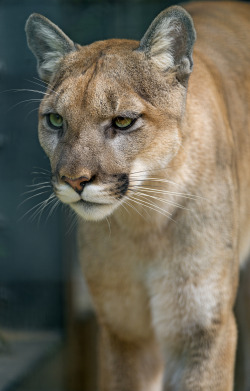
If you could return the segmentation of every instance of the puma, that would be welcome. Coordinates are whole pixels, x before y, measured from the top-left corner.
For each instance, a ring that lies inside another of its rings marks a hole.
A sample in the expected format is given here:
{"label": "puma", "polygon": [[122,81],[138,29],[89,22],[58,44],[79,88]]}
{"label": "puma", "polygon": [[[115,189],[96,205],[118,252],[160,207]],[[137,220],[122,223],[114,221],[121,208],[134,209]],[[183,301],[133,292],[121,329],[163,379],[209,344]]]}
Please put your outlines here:
{"label": "puma", "polygon": [[[31,14],[26,25],[28,44],[37,59],[39,76],[49,85],[39,110],[39,140],[51,163],[51,181],[55,195],[79,215],[79,248],[82,267],[92,296],[100,327],[99,390],[104,391],[229,391],[233,389],[237,330],[233,309],[237,292],[240,266],[248,259],[250,247],[250,5],[238,2],[195,2],[183,7],[174,6],[165,10],[156,17],[140,41],[112,39],[83,46],[74,43],[57,26],[39,14]],[[249,377],[241,389],[249,390]],[[245,353],[250,349],[246,338]]]}

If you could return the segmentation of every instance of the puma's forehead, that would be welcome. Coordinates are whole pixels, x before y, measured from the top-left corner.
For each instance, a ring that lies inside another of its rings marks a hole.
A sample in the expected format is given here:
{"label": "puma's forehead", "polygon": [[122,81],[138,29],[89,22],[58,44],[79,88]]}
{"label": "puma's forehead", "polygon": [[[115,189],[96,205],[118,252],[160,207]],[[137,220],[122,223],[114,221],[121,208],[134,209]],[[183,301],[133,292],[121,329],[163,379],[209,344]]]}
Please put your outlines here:
{"label": "puma's forehead", "polygon": [[[134,50],[138,47],[138,41],[111,39],[113,40],[100,41],[84,47],[78,46],[78,50],[70,53],[64,57],[59,68],[52,81],[50,87],[51,92],[49,99],[45,98],[42,106],[46,105],[50,103],[57,109],[61,106],[61,110],[69,109],[71,116],[76,107],[87,110],[92,110],[94,115],[105,118],[117,114],[127,114],[122,110],[142,111],[142,105],[154,105],[154,100],[157,99],[157,106],[160,102],[160,96],[163,91],[163,80],[162,75],[158,75],[157,70],[152,73],[150,61],[145,61],[145,54]],[[171,79],[171,73],[164,80],[169,83]],[[166,104],[166,96],[164,96],[164,104]]]}
{"label": "puma's forehead", "polygon": [[[96,63],[100,61],[105,63],[105,59],[111,61],[112,59],[121,57],[125,62],[129,63],[136,58],[136,54],[135,49],[137,49],[140,43],[134,40],[118,39],[109,39],[111,40],[98,41],[86,46],[78,46],[78,51],[74,52],[76,60],[74,64],[75,69],[86,69],[94,63]],[[78,58],[78,63],[76,62]]]}
{"label": "puma's forehead", "polygon": [[127,67],[128,69],[138,55],[135,55],[134,50],[138,45],[137,41],[119,40],[112,39],[114,40],[102,41],[96,42],[90,45],[82,47],[78,44],[78,50],[70,53],[64,57],[60,65],[59,72],[55,74],[54,83],[54,90],[60,85],[60,82],[69,76],[76,76],[83,75],[91,69],[93,70],[92,74],[103,73],[112,78],[116,78],[123,75],[123,74]]}

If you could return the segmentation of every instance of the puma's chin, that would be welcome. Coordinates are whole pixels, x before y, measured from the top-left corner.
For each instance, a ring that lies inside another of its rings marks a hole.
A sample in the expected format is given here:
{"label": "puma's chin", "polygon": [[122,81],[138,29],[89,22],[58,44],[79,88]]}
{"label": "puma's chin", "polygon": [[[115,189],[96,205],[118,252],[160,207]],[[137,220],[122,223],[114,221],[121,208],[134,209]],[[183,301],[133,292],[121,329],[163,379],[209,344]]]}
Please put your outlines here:
{"label": "puma's chin", "polygon": [[80,201],[72,203],[70,205],[75,212],[81,217],[86,220],[91,221],[96,221],[104,219],[107,217],[118,207],[119,203],[105,204],[91,202],[80,200]]}

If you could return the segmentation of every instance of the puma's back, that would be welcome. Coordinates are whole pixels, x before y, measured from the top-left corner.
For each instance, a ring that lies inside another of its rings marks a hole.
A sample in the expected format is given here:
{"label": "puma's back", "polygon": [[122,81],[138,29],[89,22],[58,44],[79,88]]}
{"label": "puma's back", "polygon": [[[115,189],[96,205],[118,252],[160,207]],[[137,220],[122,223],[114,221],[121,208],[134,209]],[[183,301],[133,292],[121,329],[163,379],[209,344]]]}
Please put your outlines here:
{"label": "puma's back", "polygon": [[[214,136],[217,140],[215,151],[218,166],[229,165],[233,171],[238,200],[240,224],[239,229],[240,251],[240,259],[242,263],[249,254],[250,244],[249,238],[250,226],[249,212],[250,208],[250,200],[248,194],[250,187],[250,172],[249,168],[250,146],[250,42],[250,7],[248,3],[234,2],[199,2],[191,3],[186,7],[193,17],[198,37],[194,51],[194,61],[196,65],[189,86],[190,93],[187,98],[194,96],[196,100],[203,101],[210,119],[216,123],[216,117],[219,121]],[[193,111],[197,108],[196,101],[192,101]],[[204,71],[208,72],[208,76],[204,76]],[[224,137],[228,138],[225,146]],[[226,134],[223,134],[223,128],[225,128]]]}

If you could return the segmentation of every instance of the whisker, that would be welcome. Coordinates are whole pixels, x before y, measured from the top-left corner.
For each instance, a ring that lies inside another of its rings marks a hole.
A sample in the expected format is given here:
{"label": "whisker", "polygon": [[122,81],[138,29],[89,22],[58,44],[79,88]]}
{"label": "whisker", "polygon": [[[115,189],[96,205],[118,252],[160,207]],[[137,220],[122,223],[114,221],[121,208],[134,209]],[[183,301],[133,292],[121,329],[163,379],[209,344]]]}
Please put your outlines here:
{"label": "whisker", "polygon": [[34,111],[38,111],[39,109],[39,107],[37,107],[29,111],[29,112],[25,117],[25,121]]}
{"label": "whisker", "polygon": [[33,170],[32,175],[43,175],[48,177],[49,179],[50,177],[49,173],[44,172],[40,172],[34,171]]}
{"label": "whisker", "polygon": [[37,170],[41,170],[41,173],[43,171],[44,172],[48,172],[46,173],[51,174],[51,171],[44,168],[37,167],[35,166],[36,167],[32,167]]}
{"label": "whisker", "polygon": [[34,84],[41,87],[45,89],[47,89],[47,85],[46,84],[42,84],[42,81],[38,79],[34,78],[36,80],[32,80],[26,79],[27,82]]}
{"label": "whisker", "polygon": [[[154,188],[147,188],[149,190],[154,190],[155,188],[155,187],[159,187],[158,183],[156,186],[157,181],[160,185],[164,186],[162,185],[166,183],[168,184],[172,184],[181,187],[183,190],[183,186],[182,185],[172,181],[165,179],[151,177],[147,177],[146,179],[145,177],[145,181],[149,180],[153,182],[154,183]],[[163,189],[165,190],[161,190],[167,192],[170,194],[184,196],[182,197],[186,196],[187,198],[208,200],[204,197],[199,195],[186,193],[180,192],[175,192],[168,190]],[[141,180],[132,178],[133,182],[141,182]],[[135,184],[135,186],[139,186],[142,187],[140,184],[138,185]],[[146,190],[146,187],[144,187],[145,188]]]}
{"label": "whisker", "polygon": [[[146,176],[145,181],[150,180],[150,181],[163,183],[172,184],[179,187],[182,187],[182,185],[167,179],[158,178],[154,177],[147,177]],[[140,180],[140,178],[138,179],[132,179],[135,180]]]}
{"label": "whisker", "polygon": [[[42,183],[43,182],[38,182],[36,183],[36,181],[41,181],[39,180],[44,181],[46,179],[50,179],[46,181],[47,183],[51,184],[51,182],[50,178],[49,178],[45,176],[41,177],[42,176],[38,176],[33,178],[32,183],[35,185],[33,186],[37,185],[36,186]],[[40,173],[43,175],[45,174]]]}
{"label": "whisker", "polygon": [[43,213],[47,206],[48,206],[55,201],[55,195],[52,193],[50,197],[49,197],[41,203],[41,204],[33,213],[30,217],[30,220],[33,221],[35,220],[38,215],[38,226],[40,223],[41,217]]}
{"label": "whisker", "polygon": [[149,208],[150,209],[159,213],[166,217],[167,217],[174,221],[171,217],[171,214],[158,206],[152,203],[141,199],[140,196],[137,196],[133,195],[131,196],[130,196],[133,201],[138,203],[139,205],[141,204]]}
{"label": "whisker", "polygon": [[[153,204],[145,203],[143,200],[139,199],[135,199],[135,197],[131,197],[131,201],[139,205],[140,207],[145,206],[145,207],[154,211],[160,212],[158,213],[165,215],[163,216],[169,217],[167,216],[161,212],[155,209],[154,205]],[[151,205],[153,206],[150,206]]]}
{"label": "whisker", "polygon": [[46,188],[50,188],[51,190],[51,185],[45,185],[38,188],[35,188],[27,191],[20,194],[21,196],[34,192],[39,191]]}
{"label": "whisker", "polygon": [[48,84],[50,87],[50,84],[44,81],[43,80],[33,76],[33,79],[41,83],[41,85],[44,85],[42,86],[47,87]]}
{"label": "whisker", "polygon": [[[146,178],[146,180],[152,180],[150,181],[155,182],[171,184],[181,187],[183,186],[172,181],[156,178]],[[198,195],[188,194],[190,193],[183,193],[168,191],[171,192],[173,194],[177,195],[188,196],[193,198],[194,199],[200,199],[207,200],[206,198]],[[165,191],[167,191],[166,189]],[[134,182],[134,179],[133,180]]]}
{"label": "whisker", "polygon": [[146,173],[151,172],[162,171],[166,169],[164,168],[157,168],[159,169],[144,170],[131,172],[130,176],[131,175],[139,173]]}
{"label": "whisker", "polygon": [[119,205],[122,206],[129,215],[131,215],[129,211],[124,204],[128,205],[130,205],[126,203],[126,200],[122,200],[124,201]]}
{"label": "whisker", "polygon": [[56,200],[52,199],[50,201],[46,202],[41,206],[40,206],[38,210],[33,213],[30,218],[30,221],[34,222],[36,218],[38,218],[37,223],[38,227],[40,224],[41,218],[43,213],[46,208],[47,207],[51,205]]}
{"label": "whisker", "polygon": [[8,111],[14,110],[13,109],[21,104],[26,103],[34,103],[41,102],[41,99],[38,99],[33,98],[29,99],[26,99],[19,102],[8,108]]}
{"label": "whisker", "polygon": [[[126,200],[122,201],[124,202],[137,213],[146,221],[148,221],[145,216],[142,215],[137,208],[133,205],[132,204],[127,198]],[[148,214],[147,210],[143,209],[143,210],[150,218],[149,212]],[[130,201],[137,203],[134,200],[130,199]]]}
{"label": "whisker", "polygon": [[190,209],[185,207],[182,205],[169,200],[158,197],[144,193],[139,191],[135,191],[135,194],[138,194],[144,197],[145,198],[151,198],[157,200],[166,204],[172,205],[177,207],[181,209],[190,210]]}
{"label": "whisker", "polygon": [[29,200],[43,194],[47,193],[49,190],[46,190],[37,194],[33,194],[33,195],[27,198],[18,205],[18,207],[19,207]]}
{"label": "whisker", "polygon": [[52,205],[50,211],[47,216],[45,223],[47,223],[48,219],[52,216],[53,212],[55,212],[56,209],[60,203],[60,200],[56,199],[53,199],[53,201],[55,201],[54,205]]}
{"label": "whisker", "polygon": [[[177,186],[181,186],[182,188],[182,185],[173,181],[167,179],[156,177],[147,177],[143,180],[153,180],[163,182],[170,183]],[[130,177],[134,178],[133,177],[133,176],[137,177],[139,176],[134,174],[138,174],[145,173],[160,171],[164,170],[166,169],[154,169],[152,170],[147,170],[143,171],[133,172],[130,173]],[[140,180],[139,178],[138,180]]]}
{"label": "whisker", "polygon": [[[130,213],[128,209],[126,208],[124,204],[125,204],[130,208],[132,209],[137,213],[145,220],[145,216],[142,215],[135,206],[131,204],[132,203],[128,201],[130,200],[131,201],[129,196],[127,196],[127,197],[123,199],[124,200],[120,203],[120,207],[121,206],[126,210],[129,215],[130,215]],[[148,216],[149,216],[148,212],[146,211],[145,211]],[[117,198],[113,197],[114,200],[117,200],[115,199]]]}
{"label": "whisker", "polygon": [[26,187],[37,187],[41,185],[47,185],[48,184],[49,186],[50,182],[48,181],[44,182],[39,183],[41,182],[34,184],[30,185],[26,185]]}
{"label": "whisker", "polygon": [[78,215],[69,207],[68,206],[68,205],[63,204],[62,203],[63,207],[67,207],[68,216],[70,217],[71,221],[70,225],[68,229],[65,234],[66,235],[67,235],[71,234],[73,230],[74,230],[77,225],[78,221]]}
{"label": "whisker", "polygon": [[4,91],[7,92],[32,92],[44,95],[50,96],[51,95],[46,92],[38,90],[30,89],[11,89],[13,90]]}
{"label": "whisker", "polygon": [[27,82],[37,85],[45,89],[47,88],[47,86],[43,84],[42,84],[41,80],[37,79],[38,80],[32,80],[26,79]]}
{"label": "whisker", "polygon": [[66,233],[66,235],[67,235],[71,234],[73,230],[75,230],[78,224],[78,216],[75,214],[74,218],[69,228]]}
{"label": "whisker", "polygon": [[[139,189],[145,190],[152,193],[156,193],[172,195],[178,196],[189,199],[193,200],[202,199],[204,198],[202,197],[197,195],[193,195],[188,193],[183,193],[175,192],[167,190],[163,190],[159,189],[145,187],[143,186],[139,186]],[[135,187],[135,191],[136,189],[138,187]]]}
{"label": "whisker", "polygon": [[45,202],[49,200],[54,197],[56,196],[52,193],[48,198],[47,200],[43,201],[40,202],[28,210],[19,220],[20,221],[26,216],[30,213],[33,211],[31,210],[33,210],[41,205]]}
{"label": "whisker", "polygon": [[36,177],[32,179],[42,178],[40,179],[43,180],[48,179],[47,183],[48,181],[50,184],[51,176],[49,174],[41,172],[32,172],[32,175],[43,175],[43,177]]}
{"label": "whisker", "polygon": [[106,219],[109,229],[109,238],[111,235],[111,227],[110,222],[107,216]]}
{"label": "whisker", "polygon": [[48,90],[57,95],[60,95],[57,92],[52,89],[50,84],[45,84],[43,85],[39,79],[36,79],[40,81],[38,82],[39,81],[26,80],[29,82],[39,86]]}

